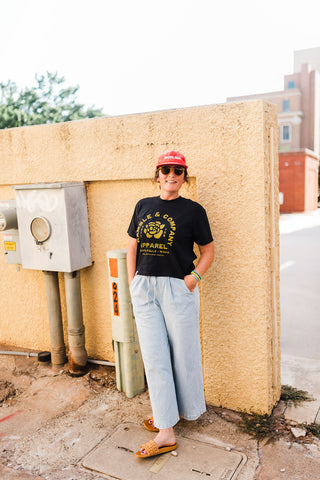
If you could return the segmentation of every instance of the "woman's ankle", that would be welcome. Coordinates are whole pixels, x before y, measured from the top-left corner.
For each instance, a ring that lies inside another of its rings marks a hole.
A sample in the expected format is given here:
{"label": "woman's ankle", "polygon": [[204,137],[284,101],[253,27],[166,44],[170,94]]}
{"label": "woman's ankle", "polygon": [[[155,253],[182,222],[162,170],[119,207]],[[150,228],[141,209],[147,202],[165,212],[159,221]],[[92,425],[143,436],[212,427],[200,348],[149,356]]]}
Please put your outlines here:
{"label": "woman's ankle", "polygon": [[171,427],[167,429],[160,429],[154,440],[158,446],[159,447],[167,445],[174,445],[176,442],[176,438],[175,436],[173,427]]}

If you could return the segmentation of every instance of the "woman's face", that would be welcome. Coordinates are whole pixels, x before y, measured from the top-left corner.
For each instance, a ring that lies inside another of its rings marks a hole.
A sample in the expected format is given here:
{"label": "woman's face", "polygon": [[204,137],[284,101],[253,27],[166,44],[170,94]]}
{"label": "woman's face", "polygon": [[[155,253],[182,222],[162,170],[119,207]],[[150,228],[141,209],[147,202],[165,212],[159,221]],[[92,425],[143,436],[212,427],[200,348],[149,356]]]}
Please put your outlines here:
{"label": "woman's face", "polygon": [[162,173],[161,168],[159,171],[159,176],[158,180],[160,184],[161,193],[166,195],[171,197],[169,198],[175,198],[179,196],[179,191],[181,187],[184,182],[184,172],[180,175],[176,175],[174,172],[174,167],[171,167],[169,173],[167,174]]}

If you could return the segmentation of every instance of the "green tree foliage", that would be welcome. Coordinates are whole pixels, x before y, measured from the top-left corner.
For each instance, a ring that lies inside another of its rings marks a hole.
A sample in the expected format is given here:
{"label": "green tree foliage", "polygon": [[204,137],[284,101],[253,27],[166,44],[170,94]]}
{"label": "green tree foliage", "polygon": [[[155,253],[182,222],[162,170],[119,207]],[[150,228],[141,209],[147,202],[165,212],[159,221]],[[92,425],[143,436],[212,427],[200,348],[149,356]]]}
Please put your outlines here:
{"label": "green tree foliage", "polygon": [[10,80],[6,83],[0,83],[0,129],[7,128],[18,127],[28,125],[49,124],[94,117],[105,116],[101,109],[97,109],[92,107],[86,109],[83,104],[78,104],[76,95],[80,86],[72,87],[65,87],[65,77],[59,77],[57,73],[51,73],[47,72],[45,75],[35,76],[36,86],[19,90],[15,82]]}

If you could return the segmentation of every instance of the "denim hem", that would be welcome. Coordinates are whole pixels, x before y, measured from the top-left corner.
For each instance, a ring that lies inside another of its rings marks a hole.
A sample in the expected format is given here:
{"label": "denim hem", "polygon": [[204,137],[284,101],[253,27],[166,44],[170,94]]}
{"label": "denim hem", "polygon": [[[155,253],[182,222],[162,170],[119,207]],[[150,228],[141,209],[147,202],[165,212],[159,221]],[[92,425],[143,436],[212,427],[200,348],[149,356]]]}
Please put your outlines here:
{"label": "denim hem", "polygon": [[[179,419],[179,416],[176,422],[172,424],[166,423],[162,424],[156,423],[154,421],[154,425],[158,428],[161,429],[165,429],[173,427],[178,423]],[[160,425],[162,426],[159,426]]]}
{"label": "denim hem", "polygon": [[180,414],[182,418],[188,421],[192,421],[198,419],[202,414],[206,412],[206,408],[203,408],[205,409],[201,410],[199,414],[190,416],[191,415],[186,415]]}

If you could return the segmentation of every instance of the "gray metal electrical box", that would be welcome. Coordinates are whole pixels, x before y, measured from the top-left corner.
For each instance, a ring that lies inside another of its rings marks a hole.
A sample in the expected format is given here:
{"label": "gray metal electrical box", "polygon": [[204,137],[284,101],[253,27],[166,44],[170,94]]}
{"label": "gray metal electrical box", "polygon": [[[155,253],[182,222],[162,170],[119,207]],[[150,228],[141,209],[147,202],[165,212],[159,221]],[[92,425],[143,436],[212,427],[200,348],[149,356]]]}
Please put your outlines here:
{"label": "gray metal electrical box", "polygon": [[0,231],[2,231],[4,244],[6,263],[11,264],[21,264],[20,246],[18,228],[17,219],[16,204],[16,200],[4,200],[0,202]]}
{"label": "gray metal electrical box", "polygon": [[23,268],[52,271],[71,272],[91,265],[91,254],[86,196],[84,182],[64,182],[62,183],[43,183],[28,185],[14,185],[15,192],[22,263]]}

